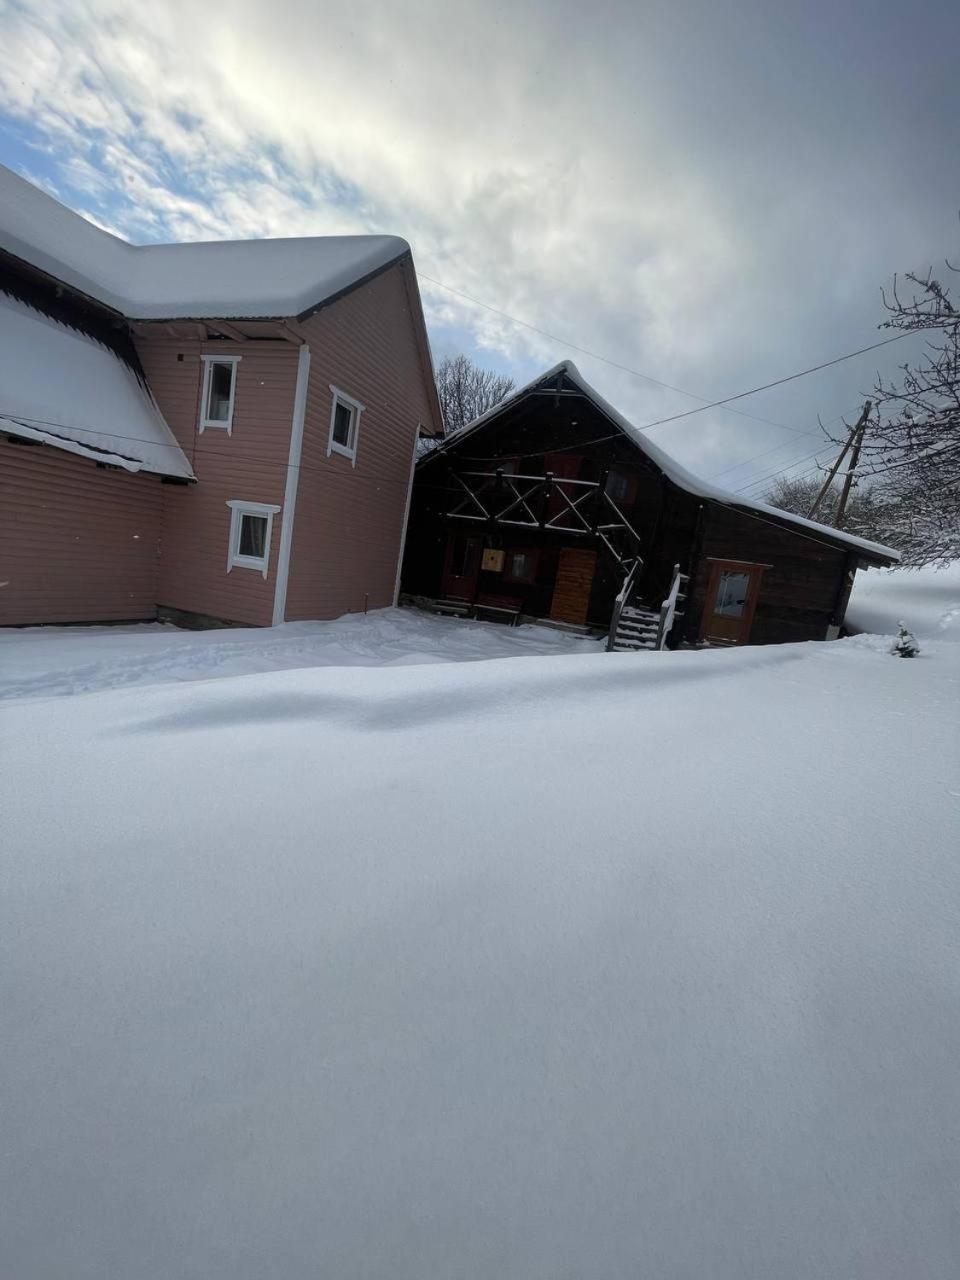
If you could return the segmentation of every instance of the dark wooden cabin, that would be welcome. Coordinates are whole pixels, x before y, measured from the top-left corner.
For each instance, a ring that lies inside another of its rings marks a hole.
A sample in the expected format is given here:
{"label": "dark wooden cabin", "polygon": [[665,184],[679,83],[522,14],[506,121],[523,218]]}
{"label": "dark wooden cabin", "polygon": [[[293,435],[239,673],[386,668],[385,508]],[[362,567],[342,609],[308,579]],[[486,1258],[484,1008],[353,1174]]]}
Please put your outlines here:
{"label": "dark wooden cabin", "polygon": [[589,386],[572,363],[565,361],[516,393],[422,459],[416,468],[402,578],[405,596],[442,611],[511,620],[538,619],[608,632],[611,648],[658,648],[692,644],[759,644],[831,638],[839,633],[856,568],[895,564],[897,552],[715,488],[688,473],[639,432]]}

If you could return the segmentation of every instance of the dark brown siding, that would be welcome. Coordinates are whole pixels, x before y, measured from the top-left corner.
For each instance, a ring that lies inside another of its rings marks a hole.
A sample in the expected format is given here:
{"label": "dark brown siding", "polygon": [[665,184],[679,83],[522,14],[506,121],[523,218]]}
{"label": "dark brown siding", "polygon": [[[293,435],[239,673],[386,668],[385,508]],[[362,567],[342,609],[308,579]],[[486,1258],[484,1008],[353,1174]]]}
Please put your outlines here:
{"label": "dark brown siding", "polygon": [[16,445],[0,439],[0,625],[77,622],[99,622],[152,619],[155,613],[162,486],[157,476],[99,469],[94,462],[50,447]]}
{"label": "dark brown siding", "polygon": [[[430,428],[433,412],[415,332],[407,265],[400,263],[304,322],[301,328],[308,338],[312,356],[285,619],[333,618],[350,611],[388,606],[393,602],[412,458],[419,425]],[[345,456],[327,453],[332,403],[331,384],[365,406],[361,418],[356,466]]]}
{"label": "dark brown siding", "polygon": [[[849,553],[804,532],[688,494],[665,476],[582,396],[559,384],[526,396],[485,427],[424,460],[418,467],[404,565],[404,589],[415,597],[443,594],[442,566],[451,534],[470,534],[486,545],[506,549],[527,547],[540,551],[535,582],[507,586],[502,574],[482,571],[476,580],[476,601],[508,593],[525,615],[549,617],[561,548],[599,548],[587,615],[589,623],[608,625],[624,569],[596,538],[548,528],[519,528],[494,521],[500,494],[507,503],[514,496],[502,486],[484,482],[485,513],[463,496],[468,472],[494,473],[499,464],[513,464],[517,475],[561,474],[569,479],[600,481],[604,472],[617,471],[630,481],[616,501],[637,535],[642,566],[635,581],[636,599],[656,611],[668,593],[676,564],[691,580],[670,644],[697,640],[712,558],[764,564],[765,568],[750,637],[752,644],[824,638],[842,614]],[[537,511],[518,518],[537,521]],[[473,521],[457,518],[464,514],[481,517]]]}
{"label": "dark brown siding", "polygon": [[[463,502],[463,491],[451,474],[458,470],[493,471],[500,460],[515,463],[518,476],[550,473],[573,480],[599,482],[606,471],[617,470],[629,479],[629,489],[618,505],[639,536],[645,590],[661,599],[669,588],[673,559],[667,563],[661,550],[662,513],[667,488],[659,472],[582,396],[556,402],[551,395],[532,398],[479,434],[473,445],[451,450],[418,466],[404,564],[403,588],[413,596],[438,596],[444,589],[440,572],[451,533],[471,534],[505,550],[530,548],[539,551],[535,581],[527,584],[508,583],[501,572],[480,572],[477,583],[478,601],[502,596],[516,603],[526,616],[550,617],[561,548],[598,551],[586,617],[589,623],[606,627],[625,572],[598,541],[553,529],[498,527],[445,518],[445,512]],[[677,513],[666,555],[681,559],[687,572],[696,505],[675,500],[672,509]],[[553,499],[547,514],[552,518],[563,509],[560,500]]]}
{"label": "dark brown siding", "polygon": [[[282,512],[274,517],[269,571],[265,580],[259,571],[237,566],[227,573],[230,514],[227,501],[241,500],[282,506],[297,372],[297,347],[287,342],[204,342],[158,335],[138,339],[137,345],[151,388],[165,417],[193,466],[199,483],[189,486],[164,486],[158,605],[250,625],[270,625],[272,618]],[[203,354],[239,355],[232,433],[214,427],[198,432]]]}
{"label": "dark brown siding", "polygon": [[695,640],[705,599],[711,559],[729,559],[765,564],[757,608],[748,642],[756,644],[825,639],[845,579],[846,553],[780,527],[720,506],[707,504],[703,543],[684,624],[684,638]]}

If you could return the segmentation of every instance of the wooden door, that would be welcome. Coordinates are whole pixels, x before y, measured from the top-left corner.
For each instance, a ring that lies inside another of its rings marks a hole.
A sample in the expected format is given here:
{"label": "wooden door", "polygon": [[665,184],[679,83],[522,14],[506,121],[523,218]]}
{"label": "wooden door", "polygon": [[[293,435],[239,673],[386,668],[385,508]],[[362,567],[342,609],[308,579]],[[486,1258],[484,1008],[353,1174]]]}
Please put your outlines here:
{"label": "wooden door", "polygon": [[704,640],[735,645],[747,644],[758,598],[763,566],[742,562],[717,560],[712,562],[699,638]]}
{"label": "wooden door", "polygon": [[553,620],[582,625],[586,622],[597,557],[596,551],[564,548],[560,553],[557,573],[549,617]]}
{"label": "wooden door", "polygon": [[444,595],[452,598],[472,601],[476,595],[477,577],[480,562],[481,542],[479,538],[458,535],[450,535],[448,540],[442,586]]}

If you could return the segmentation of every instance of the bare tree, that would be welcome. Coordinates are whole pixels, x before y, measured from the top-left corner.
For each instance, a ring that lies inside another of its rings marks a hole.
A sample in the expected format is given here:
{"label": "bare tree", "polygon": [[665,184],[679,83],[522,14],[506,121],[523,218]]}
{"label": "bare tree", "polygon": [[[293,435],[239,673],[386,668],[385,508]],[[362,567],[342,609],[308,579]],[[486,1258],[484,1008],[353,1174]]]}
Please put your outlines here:
{"label": "bare tree", "polygon": [[436,370],[436,382],[447,436],[457,432],[505,398],[515,387],[514,379],[477,365],[465,353],[442,359]]}
{"label": "bare tree", "polygon": [[[897,516],[880,498],[875,486],[858,485],[851,491],[844,514],[843,529],[849,533],[898,548],[896,537]],[[797,515],[806,516],[821,487],[822,478],[818,476],[780,477],[767,492],[764,500],[774,507]],[[825,524],[834,524],[840,492],[840,483],[829,488],[815,518]]]}
{"label": "bare tree", "polygon": [[[951,302],[948,289],[930,273],[924,276],[907,274],[912,290],[908,298],[901,296],[901,288],[895,277],[891,297],[883,296],[889,317],[881,327],[932,335],[921,358],[914,364],[903,364],[896,379],[877,381],[878,420],[867,431],[861,462],[861,473],[874,477],[872,489],[875,500],[883,505],[891,530],[889,537],[902,553],[906,564],[944,563],[960,556],[960,312]],[[958,271],[947,262],[948,271]]]}

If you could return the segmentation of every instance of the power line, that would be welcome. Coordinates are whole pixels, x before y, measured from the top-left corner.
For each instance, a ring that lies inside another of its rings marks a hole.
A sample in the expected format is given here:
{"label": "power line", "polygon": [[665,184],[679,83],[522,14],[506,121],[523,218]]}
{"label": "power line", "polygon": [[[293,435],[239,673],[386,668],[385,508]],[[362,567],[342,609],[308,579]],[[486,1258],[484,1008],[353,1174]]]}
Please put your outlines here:
{"label": "power line", "polygon": [[[736,489],[736,493],[746,494],[750,491],[765,487],[782,475],[786,475],[795,468],[818,457],[820,449],[810,454],[799,457],[777,470],[772,471],[767,474],[754,478]],[[816,464],[811,470],[816,471],[820,469],[819,459]],[[790,478],[799,479],[799,475]],[[809,474],[805,470],[804,475]]]}
{"label": "power line", "polygon": [[[145,441],[141,438],[112,432],[75,427],[63,423],[0,411],[0,434],[4,434],[3,419],[28,425],[37,424],[67,432],[72,431],[140,444],[147,444],[151,447],[175,449],[183,454],[183,448],[178,442]],[[285,470],[290,464],[282,460],[244,452],[219,450],[207,447],[200,449],[199,458],[226,458],[232,463],[275,466]],[[75,439],[69,435],[57,438],[95,452],[100,451],[104,452],[103,464],[125,470],[117,464],[109,461],[110,456],[121,457],[128,461],[142,462],[118,452],[112,455],[89,441]],[[379,484],[391,484],[406,489],[408,480],[364,470],[364,477]],[[294,464],[294,470],[321,475],[332,480],[342,479],[337,470],[330,470],[303,463]],[[90,461],[102,461],[90,457]],[[40,445],[46,441],[36,441]]]}
{"label": "power line", "polygon": [[798,456],[787,462],[782,466],[762,475],[756,476],[746,481],[739,487],[738,491],[744,491],[774,479],[791,471],[796,467],[811,460],[815,460],[817,468],[821,465],[819,457],[820,453],[825,451],[829,453],[830,445],[822,445],[809,454]]}
{"label": "power line", "polygon": [[[707,477],[710,482],[716,481],[729,472],[743,468],[786,447],[796,442],[785,441],[779,445],[731,465]],[[752,483],[751,478],[742,482],[745,487]],[[796,464],[792,462],[784,463],[784,469]],[[733,481],[727,482],[732,485]]]}
{"label": "power line", "polygon": [[717,480],[732,471],[740,469],[749,465],[773,453],[778,452],[788,444],[794,442],[784,442],[773,448],[736,463],[730,465],[711,475],[707,478],[712,481]]}
{"label": "power line", "polygon": [[644,425],[640,430],[646,431],[658,426],[683,419],[711,408],[725,407],[732,402],[790,382],[834,366],[900,340],[910,335],[911,331],[903,331],[893,336],[833,359],[761,385],[727,398],[713,402],[685,412],[660,419]]}
{"label": "power line", "polygon": [[[822,477],[824,471],[824,467],[821,463],[800,472],[793,476],[789,477],[791,480],[800,481],[812,477]],[[739,496],[749,501],[766,501],[763,490],[756,493],[746,493]]]}
{"label": "power line", "polygon": [[[469,295],[424,273],[417,271],[418,277],[515,324],[583,355],[659,387],[702,402],[706,408],[709,402],[706,398],[624,365],[560,337]],[[729,409],[731,413],[782,430],[804,434],[802,430],[738,409]]]}
{"label": "power line", "polygon": [[[892,337],[803,370],[721,400],[707,403],[685,412],[649,422],[633,429],[639,433],[647,432],[655,427],[690,417],[712,408],[723,407],[730,402],[785,384],[900,340],[910,335],[910,331],[904,331]],[[563,453],[612,440],[617,438],[623,433],[617,432],[567,446],[561,446],[549,452],[553,453]],[[810,435],[810,431],[798,431],[798,434]],[[838,415],[828,421],[833,422],[844,415]]]}
{"label": "power line", "polygon": [[829,442],[821,442],[815,449],[799,454],[779,463],[776,467],[771,467],[767,472],[751,476],[741,481],[738,486],[738,491],[751,487],[768,479],[787,472],[800,464],[818,456],[822,452],[830,448]]}
{"label": "power line", "polygon": [[[801,378],[898,341],[907,336],[910,331],[903,331],[893,336],[833,359],[725,398],[711,402],[705,402],[696,408],[650,422],[636,429],[640,432],[645,432],[662,425],[685,419],[712,408],[727,408],[730,403]],[[591,352],[584,348],[578,347],[521,320],[467,295],[428,276],[422,275],[425,279],[503,317],[581,352],[630,374],[637,376],[667,389],[698,399],[703,398],[677,388]],[[74,429],[62,423],[0,412],[0,417],[7,417],[14,421],[21,420],[25,424],[33,422],[67,431]],[[617,432],[590,441],[560,448],[552,451],[556,453],[579,449],[617,438],[622,434]],[[102,431],[88,433],[113,439],[126,440],[138,443],[144,443],[140,438]],[[743,488],[750,488],[785,471],[798,464],[801,459],[769,475],[750,482]],[[245,454],[245,460],[273,465],[284,466],[288,465],[276,460]],[[791,428],[759,418],[771,425],[805,435],[813,433],[795,428]],[[223,456],[236,460],[238,455],[218,453],[207,448],[204,452],[207,456]],[[297,463],[300,470],[317,472],[319,474],[329,474],[321,469]],[[180,449],[179,443],[153,442],[156,446]],[[400,483],[391,477],[378,477],[380,483]],[[774,452],[782,445],[766,452]],[[82,440],[72,442],[83,444]],[[742,415],[750,418],[754,415]],[[761,454],[756,457],[766,456]]]}
{"label": "power line", "polygon": [[[200,458],[222,458],[230,460],[233,465],[239,463],[257,467],[264,465],[286,468],[288,464],[280,460],[246,453],[242,454],[232,451],[218,450],[207,447],[201,451]],[[325,469],[301,463],[296,468],[299,472],[321,475],[328,481],[339,482],[351,478]],[[44,419],[30,418],[20,414],[16,419],[12,414],[0,414],[0,419],[7,417],[14,421],[21,421],[25,423],[34,423],[66,431],[75,430],[66,424]],[[405,489],[408,481],[374,473],[367,473],[366,478],[380,485],[391,485]],[[97,431],[96,435],[138,443],[144,443],[140,438],[113,432]],[[180,449],[178,442],[152,442],[159,447]],[[68,442],[84,445],[85,441],[76,441],[69,437],[64,437]],[[798,465],[805,459],[801,458],[788,465],[787,470],[792,466]],[[818,467],[800,474],[801,476],[818,472]],[[751,487],[761,481],[755,481],[745,487]],[[87,447],[95,450],[96,446],[87,443]],[[104,461],[105,466],[118,466],[108,462]],[[774,472],[770,478],[780,473]],[[89,458],[90,462],[98,459]],[[743,490],[737,490],[738,495]]]}
{"label": "power line", "polygon": [[[818,459],[814,465],[794,475],[789,476],[789,480],[801,480],[811,476],[818,475],[822,476],[825,469],[826,464]],[[785,473],[775,473],[771,476],[766,478],[766,483],[776,479],[778,474],[787,474]],[[741,490],[745,496],[756,498],[757,494],[749,495],[745,490]]]}
{"label": "power line", "polygon": [[729,408],[733,402],[822,370],[898,341],[910,334],[908,330],[841,356],[732,396],[712,401],[600,355],[529,323],[419,271],[418,277],[529,330],[598,361],[661,387],[703,402],[698,408],[662,418],[646,424],[638,429],[644,431],[697,414],[711,408],[722,408],[784,430],[805,434],[809,432]]}
{"label": "power line", "polygon": [[[792,442],[783,440],[780,444],[735,464],[733,464],[706,478],[712,481],[730,472],[741,468],[790,446]],[[843,412],[819,424],[822,428],[828,426],[837,421],[845,421],[847,414]],[[797,464],[797,462],[785,464],[784,471]],[[754,481],[746,481],[743,487],[749,487]],[[859,405],[846,412],[859,411]],[[828,447],[834,443],[829,441],[823,447]],[[812,430],[806,434],[813,435],[816,433]],[[777,470],[773,475],[781,474]]]}

